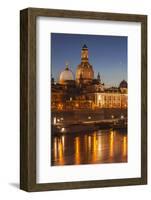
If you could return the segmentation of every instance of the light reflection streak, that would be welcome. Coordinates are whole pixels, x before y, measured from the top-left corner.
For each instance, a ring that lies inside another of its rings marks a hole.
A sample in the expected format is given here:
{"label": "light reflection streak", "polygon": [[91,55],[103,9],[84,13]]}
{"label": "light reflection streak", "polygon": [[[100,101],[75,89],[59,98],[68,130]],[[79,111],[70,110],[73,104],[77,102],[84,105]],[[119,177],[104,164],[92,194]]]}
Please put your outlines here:
{"label": "light reflection streak", "polygon": [[88,149],[90,153],[91,150],[91,136],[88,136]]}
{"label": "light reflection streak", "polygon": [[80,164],[80,142],[79,137],[76,137],[75,140],[75,164]]}
{"label": "light reflection streak", "polygon": [[57,138],[54,138],[54,157],[57,158]]}
{"label": "light reflection streak", "polygon": [[128,137],[124,136],[123,143],[123,156],[125,157],[127,154],[127,138]]}
{"label": "light reflection streak", "polygon": [[106,163],[123,162],[127,162],[127,136],[128,135],[119,133],[116,131],[111,131],[110,129],[110,132],[102,131],[101,133],[96,131],[90,134],[91,133],[87,134],[85,132],[84,135],[73,135],[72,137],[67,135],[55,136],[53,139],[52,147],[53,147],[52,161],[53,165],[66,165],[67,163],[76,164],[81,164]]}
{"label": "light reflection streak", "polygon": [[114,142],[114,133],[115,132],[111,131],[110,136],[110,155],[111,159],[113,156],[114,150],[113,152]]}
{"label": "light reflection streak", "polygon": [[64,135],[61,137],[63,149],[64,152],[65,144],[65,137]]}
{"label": "light reflection streak", "polygon": [[98,136],[97,143],[97,151],[98,159],[101,160],[102,154],[103,153],[102,150],[102,141],[101,136]]}
{"label": "light reflection streak", "polygon": [[92,158],[92,162],[95,163],[97,159],[97,140],[96,133],[95,131],[93,138],[93,149]]}
{"label": "light reflection streak", "polygon": [[58,149],[59,153],[58,151],[59,160],[59,164],[63,165],[64,163],[63,149],[62,141],[59,139],[58,145]]}

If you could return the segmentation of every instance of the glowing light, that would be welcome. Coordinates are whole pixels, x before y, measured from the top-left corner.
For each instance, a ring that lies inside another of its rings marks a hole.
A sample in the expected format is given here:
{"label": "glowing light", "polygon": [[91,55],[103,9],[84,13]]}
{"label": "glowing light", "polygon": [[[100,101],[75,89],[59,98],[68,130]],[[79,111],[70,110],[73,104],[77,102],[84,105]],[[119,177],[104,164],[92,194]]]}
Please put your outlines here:
{"label": "glowing light", "polygon": [[125,116],[121,115],[121,119],[124,119],[124,117]]}
{"label": "glowing light", "polygon": [[98,147],[99,153],[102,151],[100,151],[102,147],[102,143],[100,142],[102,142],[101,137],[98,137]]}
{"label": "glowing light", "polygon": [[88,116],[88,119],[91,119],[91,116]]}
{"label": "glowing light", "polygon": [[63,147],[63,152],[64,150],[64,146],[65,140],[65,136],[62,136],[61,138]]}
{"label": "glowing light", "polygon": [[61,141],[60,139],[58,144],[59,158],[59,164],[63,165],[64,163],[63,149],[63,146]]}
{"label": "glowing light", "polygon": [[54,117],[54,121],[53,119],[54,122],[54,126],[56,123],[56,117]]}
{"label": "glowing light", "polygon": [[91,151],[91,136],[88,136],[88,150]]}
{"label": "glowing light", "polygon": [[75,106],[78,107],[79,107],[79,104],[77,102]]}
{"label": "glowing light", "polygon": [[65,130],[64,126],[62,129],[61,127],[61,132],[64,132]]}
{"label": "glowing light", "polygon": [[58,108],[57,106],[58,110],[62,110],[63,108],[63,104],[59,103],[61,104],[58,104]]}

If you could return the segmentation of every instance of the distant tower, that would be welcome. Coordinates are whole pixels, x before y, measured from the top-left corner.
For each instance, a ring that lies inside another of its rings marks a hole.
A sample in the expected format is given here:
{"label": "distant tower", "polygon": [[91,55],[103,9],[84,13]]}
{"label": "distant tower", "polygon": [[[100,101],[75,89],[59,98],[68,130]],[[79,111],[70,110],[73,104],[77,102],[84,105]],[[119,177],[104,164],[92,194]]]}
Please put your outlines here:
{"label": "distant tower", "polygon": [[100,73],[98,71],[97,79],[99,82],[99,84],[101,80],[100,77]]}
{"label": "distant tower", "polygon": [[81,63],[77,66],[76,75],[76,82],[79,83],[80,83],[81,75],[82,75],[83,82],[84,84],[87,83],[92,82],[92,81],[94,78],[94,73],[92,65],[90,65],[88,58],[88,49],[86,45],[84,44],[81,51]]}
{"label": "distant tower", "polygon": [[54,79],[51,73],[51,84],[54,84]]}

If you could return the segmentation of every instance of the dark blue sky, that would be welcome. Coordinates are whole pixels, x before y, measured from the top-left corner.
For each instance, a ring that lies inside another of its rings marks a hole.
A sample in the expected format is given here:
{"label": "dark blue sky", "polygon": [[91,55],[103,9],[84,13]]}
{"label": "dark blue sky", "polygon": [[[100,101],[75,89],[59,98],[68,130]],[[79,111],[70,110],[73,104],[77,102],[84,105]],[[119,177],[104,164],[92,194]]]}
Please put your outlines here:
{"label": "dark blue sky", "polygon": [[70,68],[73,72],[75,74],[76,69],[77,65],[81,63],[81,49],[84,44],[86,44],[89,50],[89,62],[93,67],[95,74],[95,78],[99,71],[101,76],[102,81],[106,84],[115,86],[119,84],[123,79],[127,80],[127,37],[123,36],[111,36],[91,35],[73,34],[69,34],[51,33],[51,64],[52,74],[56,81],[60,73],[65,67],[65,63],[68,62]]}

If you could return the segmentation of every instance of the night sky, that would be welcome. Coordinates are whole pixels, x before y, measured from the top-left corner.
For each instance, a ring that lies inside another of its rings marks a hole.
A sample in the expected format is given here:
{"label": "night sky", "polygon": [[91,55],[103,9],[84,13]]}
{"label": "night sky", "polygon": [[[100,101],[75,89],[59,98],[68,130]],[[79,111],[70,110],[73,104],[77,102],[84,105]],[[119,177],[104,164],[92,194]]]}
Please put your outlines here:
{"label": "night sky", "polygon": [[86,44],[88,48],[89,52],[89,62],[93,67],[95,74],[95,78],[100,71],[101,80],[108,86],[118,86],[123,79],[127,81],[127,37],[123,36],[114,36],[92,35],[70,34],[51,33],[50,40],[51,38],[51,63],[52,75],[57,81],[61,71],[64,70],[67,61],[71,70],[75,74],[76,69],[77,65],[81,63],[81,49],[84,44]]}

